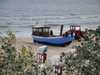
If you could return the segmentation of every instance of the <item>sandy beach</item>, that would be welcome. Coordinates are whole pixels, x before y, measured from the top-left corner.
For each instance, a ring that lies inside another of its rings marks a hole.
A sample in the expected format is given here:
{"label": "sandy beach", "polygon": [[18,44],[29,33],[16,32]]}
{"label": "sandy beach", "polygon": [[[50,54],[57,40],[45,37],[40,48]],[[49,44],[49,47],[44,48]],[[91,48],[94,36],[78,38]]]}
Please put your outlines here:
{"label": "sandy beach", "polygon": [[[26,32],[20,31],[22,32],[18,32],[14,33],[16,34],[16,48],[20,48],[19,49],[23,47],[23,46],[28,47],[30,46],[32,48],[32,52],[33,50],[36,54],[38,49],[38,48],[42,46],[43,46],[43,44],[33,43],[32,34],[31,36],[31,31],[24,31]],[[63,47],[53,46],[47,45],[48,47],[47,56],[47,60],[50,59],[52,59],[55,55],[55,57],[59,56],[62,52],[68,53],[69,52],[73,52],[73,46],[79,45],[79,42],[75,41],[73,41],[73,42],[68,45],[67,45]],[[95,29],[99,26],[93,26],[92,28],[92,24],[89,28],[87,25],[87,28],[84,24],[82,27],[81,25],[81,30],[84,31],[85,31],[86,28],[91,29]],[[64,31],[63,29],[63,33],[66,31],[68,31],[69,26],[65,26],[64,30],[65,29]],[[58,34],[57,27],[57,26],[54,27],[53,25],[53,27],[54,31],[52,32],[57,32]],[[28,29],[31,30],[31,28]],[[58,27],[60,27],[59,25]]]}
{"label": "sandy beach", "polygon": [[[61,52],[68,52],[73,51],[72,47],[77,44],[78,45],[80,43],[73,41],[75,42],[69,43],[71,44],[64,46],[66,47],[60,47],[52,46],[48,46],[48,52],[47,50],[48,59],[56,55],[56,56],[61,54]],[[16,39],[16,44],[17,48],[19,48],[23,46],[31,46],[35,52],[36,52],[39,47],[44,45],[36,43],[35,44],[32,42],[32,38],[30,37],[20,37]]]}

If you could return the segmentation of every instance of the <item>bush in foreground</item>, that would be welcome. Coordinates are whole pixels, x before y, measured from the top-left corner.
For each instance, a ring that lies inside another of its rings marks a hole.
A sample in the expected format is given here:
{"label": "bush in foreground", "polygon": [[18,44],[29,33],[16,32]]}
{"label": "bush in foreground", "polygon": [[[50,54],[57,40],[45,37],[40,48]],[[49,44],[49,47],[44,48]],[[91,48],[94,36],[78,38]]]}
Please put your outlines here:
{"label": "bush in foreground", "polygon": [[81,45],[77,47],[76,46],[76,51],[73,53],[69,55],[66,55],[65,61],[66,60],[65,64],[66,68],[66,74],[71,75],[100,75],[99,71],[100,73],[100,37],[96,31],[93,31],[96,33],[90,32],[92,31],[88,31],[84,37],[84,40],[81,41]]}

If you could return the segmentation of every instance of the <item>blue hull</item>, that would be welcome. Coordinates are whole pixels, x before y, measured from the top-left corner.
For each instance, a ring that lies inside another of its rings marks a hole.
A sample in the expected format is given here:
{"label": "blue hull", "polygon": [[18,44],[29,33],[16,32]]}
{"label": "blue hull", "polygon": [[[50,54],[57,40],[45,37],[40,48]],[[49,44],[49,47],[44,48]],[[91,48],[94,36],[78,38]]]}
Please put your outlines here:
{"label": "blue hull", "polygon": [[39,43],[51,45],[62,46],[67,44],[73,41],[75,38],[73,35],[69,34],[68,36],[63,36],[53,37],[49,37],[35,36],[33,34],[33,42],[38,42]]}

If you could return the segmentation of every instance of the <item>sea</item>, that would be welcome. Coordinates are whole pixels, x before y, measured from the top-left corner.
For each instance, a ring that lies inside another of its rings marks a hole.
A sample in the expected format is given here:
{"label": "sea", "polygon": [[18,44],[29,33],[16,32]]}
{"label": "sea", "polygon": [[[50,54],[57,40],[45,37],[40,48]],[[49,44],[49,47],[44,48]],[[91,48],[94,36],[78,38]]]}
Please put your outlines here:
{"label": "sea", "polygon": [[30,37],[32,32],[32,26],[40,26],[47,25],[49,24],[53,30],[54,34],[55,34],[59,35],[60,25],[64,24],[62,25],[66,26],[64,27],[64,31],[66,31],[68,30],[70,25],[81,25],[82,29],[86,28],[90,28],[94,29],[98,26],[100,26],[100,0],[0,0],[0,33],[3,33],[9,31],[15,32],[18,38],[19,37],[23,36],[26,37]]}

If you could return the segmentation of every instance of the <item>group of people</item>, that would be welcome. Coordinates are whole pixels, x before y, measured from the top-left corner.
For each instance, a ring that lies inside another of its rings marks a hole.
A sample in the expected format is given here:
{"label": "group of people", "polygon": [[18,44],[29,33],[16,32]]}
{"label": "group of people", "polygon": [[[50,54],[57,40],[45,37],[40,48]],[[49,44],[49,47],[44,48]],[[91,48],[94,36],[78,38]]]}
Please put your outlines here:
{"label": "group of people", "polygon": [[[62,52],[58,61],[54,63],[56,64],[53,65],[52,71],[53,75],[62,75],[63,68],[64,64],[65,60],[64,62],[65,58],[65,54],[66,53]],[[47,55],[46,51],[42,51],[44,52],[38,52],[37,56],[38,54],[37,58],[38,56],[38,62],[41,63],[45,64],[47,60]],[[42,49],[42,48],[41,47],[41,49]]]}
{"label": "group of people", "polygon": [[65,53],[63,51],[60,56],[60,58],[56,63],[54,66],[53,70],[54,74],[55,75],[62,75],[64,65],[65,61]]}
{"label": "group of people", "polygon": [[45,52],[43,53],[38,53],[38,62],[41,63],[45,63],[47,59],[47,53]]}

